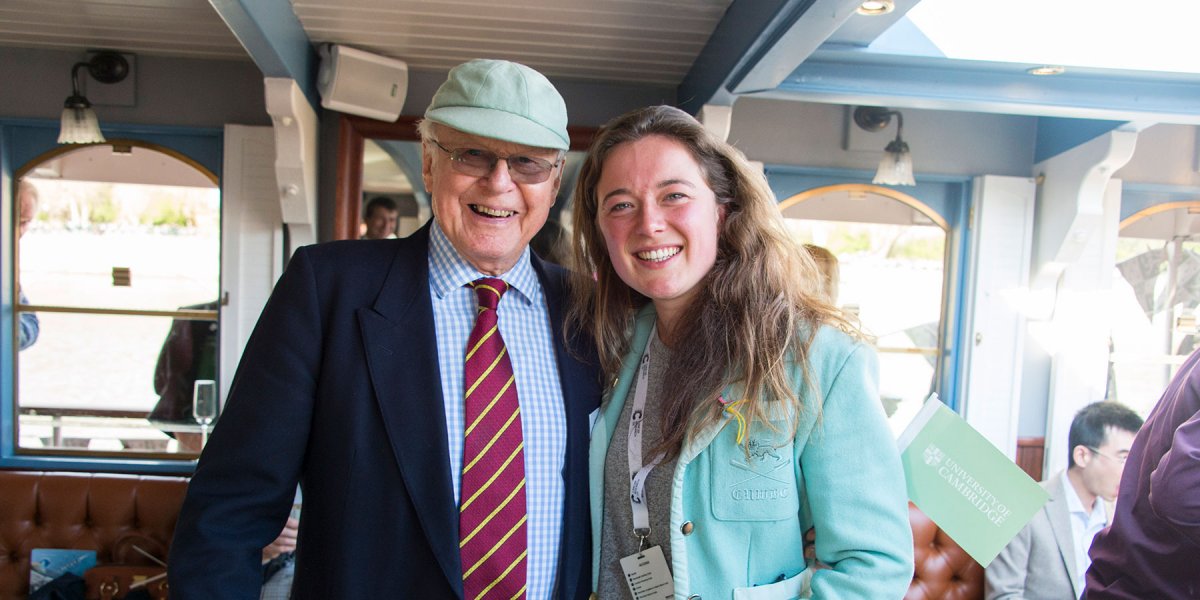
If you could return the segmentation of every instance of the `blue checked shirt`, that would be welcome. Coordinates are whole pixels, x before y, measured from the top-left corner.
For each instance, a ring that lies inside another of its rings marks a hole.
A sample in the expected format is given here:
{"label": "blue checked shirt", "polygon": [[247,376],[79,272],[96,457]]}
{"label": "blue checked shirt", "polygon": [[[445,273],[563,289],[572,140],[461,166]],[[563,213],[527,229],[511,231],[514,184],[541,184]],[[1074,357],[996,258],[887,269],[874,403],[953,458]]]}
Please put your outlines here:
{"label": "blue checked shirt", "polygon": [[[523,434],[528,518],[527,597],[531,599],[551,598],[555,589],[565,493],[563,475],[567,434],[564,401],[544,294],[526,249],[514,267],[500,277],[512,287],[501,299],[498,309],[498,327],[512,361],[520,406]],[[429,258],[430,286],[447,428],[450,465],[455,497],[460,497],[464,420],[463,367],[467,343],[475,319],[477,302],[475,292],[464,285],[484,276],[459,255],[434,219],[431,229]]]}
{"label": "blue checked shirt", "polygon": [[[39,319],[36,313],[30,312],[19,312],[19,350],[24,350],[32,346],[38,339],[40,327]],[[29,304],[28,298],[24,295],[23,291],[19,291],[19,304]]]}

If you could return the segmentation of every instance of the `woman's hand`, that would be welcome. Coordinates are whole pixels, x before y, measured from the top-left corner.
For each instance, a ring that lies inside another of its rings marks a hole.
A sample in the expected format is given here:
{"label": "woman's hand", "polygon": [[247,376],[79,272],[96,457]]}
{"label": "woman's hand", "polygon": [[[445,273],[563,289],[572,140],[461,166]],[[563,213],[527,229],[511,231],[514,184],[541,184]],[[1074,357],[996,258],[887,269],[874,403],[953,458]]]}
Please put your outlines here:
{"label": "woman's hand", "polygon": [[804,549],[803,553],[806,560],[813,560],[813,568],[816,570],[827,569],[831,568],[828,565],[816,560],[816,551],[815,546],[816,536],[815,527],[806,531],[804,535]]}

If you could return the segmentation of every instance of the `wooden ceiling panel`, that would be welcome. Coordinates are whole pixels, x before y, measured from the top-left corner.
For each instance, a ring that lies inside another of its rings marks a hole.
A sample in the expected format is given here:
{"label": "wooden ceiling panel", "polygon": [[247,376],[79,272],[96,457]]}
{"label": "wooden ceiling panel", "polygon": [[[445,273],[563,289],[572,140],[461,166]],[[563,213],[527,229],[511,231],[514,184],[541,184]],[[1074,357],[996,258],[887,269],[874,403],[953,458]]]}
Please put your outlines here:
{"label": "wooden ceiling panel", "polygon": [[501,3],[471,0],[438,1],[410,0],[293,0],[293,7],[313,42],[344,44],[404,60],[413,68],[443,70],[475,57],[502,58],[521,62],[554,77],[677,85],[686,74],[729,5],[729,0],[623,1],[613,0],[518,0]]}
{"label": "wooden ceiling panel", "polygon": [[[555,77],[665,85],[680,84],[732,0],[457,0],[292,0],[293,8],[313,43],[338,43],[405,60],[415,69],[445,70],[473,57],[494,57],[519,61]],[[112,48],[140,54],[217,59],[246,59],[246,53],[207,0],[0,0],[0,45],[69,50]]]}

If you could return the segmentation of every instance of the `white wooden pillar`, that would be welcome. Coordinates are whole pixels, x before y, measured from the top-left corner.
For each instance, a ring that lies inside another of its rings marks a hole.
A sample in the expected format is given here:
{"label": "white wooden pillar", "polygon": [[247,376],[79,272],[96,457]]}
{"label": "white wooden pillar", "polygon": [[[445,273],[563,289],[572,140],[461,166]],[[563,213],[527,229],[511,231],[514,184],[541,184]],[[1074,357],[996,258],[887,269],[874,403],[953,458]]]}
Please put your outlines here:
{"label": "white wooden pillar", "polygon": [[265,78],[266,109],[272,118],[275,135],[275,171],[283,220],[288,227],[289,247],[285,250],[289,257],[298,247],[316,242],[317,220],[317,115],[294,80],[287,78]]}
{"label": "white wooden pillar", "polygon": [[1032,290],[1034,299],[1029,334],[1044,347],[1050,357],[1049,382],[1046,392],[1045,475],[1049,476],[1067,466],[1066,445],[1071,419],[1081,407],[1104,398],[1108,369],[1112,284],[1120,211],[1120,182],[1112,180],[1112,174],[1127,163],[1132,155],[1138,133],[1131,131],[1113,131],[1036,165],[1035,172],[1042,179],[1037,208]]}

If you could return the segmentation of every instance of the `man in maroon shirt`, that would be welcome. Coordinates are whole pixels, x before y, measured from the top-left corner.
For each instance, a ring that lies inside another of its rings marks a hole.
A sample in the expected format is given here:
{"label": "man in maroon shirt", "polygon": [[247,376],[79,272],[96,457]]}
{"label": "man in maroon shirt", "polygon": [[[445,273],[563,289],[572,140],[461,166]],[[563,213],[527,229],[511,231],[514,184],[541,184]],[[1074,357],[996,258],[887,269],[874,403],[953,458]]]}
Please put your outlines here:
{"label": "man in maroon shirt", "polygon": [[1134,441],[1122,476],[1115,515],[1111,526],[1096,536],[1091,547],[1092,564],[1086,575],[1085,600],[1177,599],[1200,598],[1200,367],[1200,350],[1190,356],[1169,385]]}

